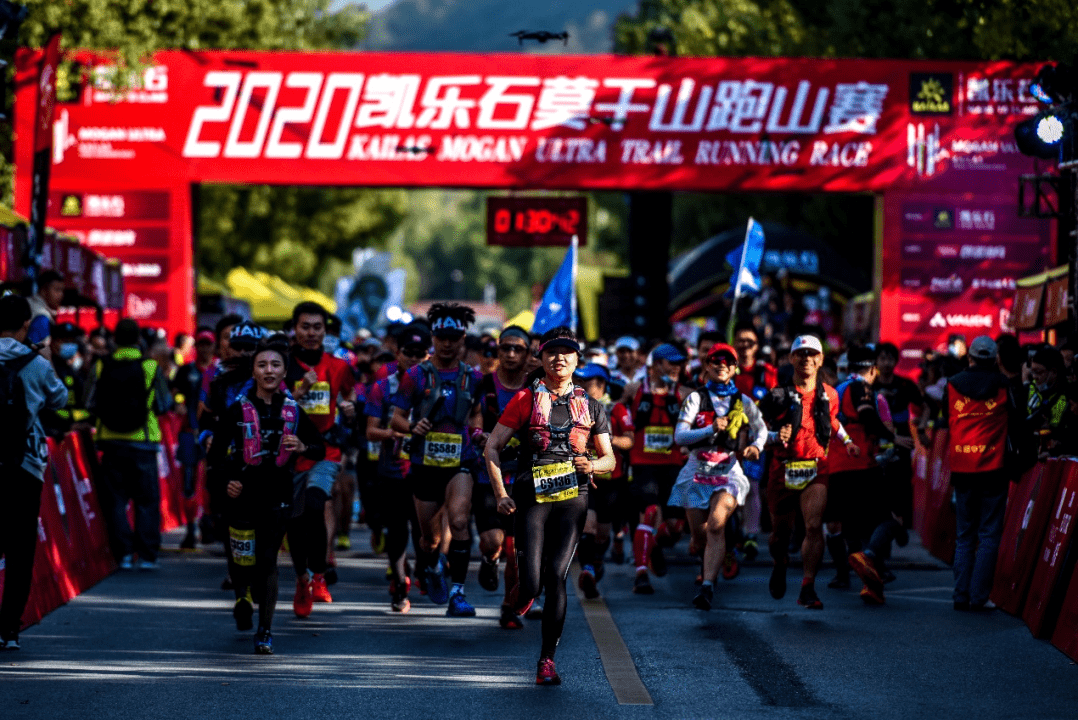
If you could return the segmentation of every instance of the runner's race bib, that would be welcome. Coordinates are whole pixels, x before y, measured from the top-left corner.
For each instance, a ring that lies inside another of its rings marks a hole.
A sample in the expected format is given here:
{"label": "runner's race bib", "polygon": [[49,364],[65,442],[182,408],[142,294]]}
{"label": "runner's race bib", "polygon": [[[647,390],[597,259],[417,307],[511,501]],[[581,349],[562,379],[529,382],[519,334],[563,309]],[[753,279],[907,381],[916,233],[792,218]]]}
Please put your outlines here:
{"label": "runner's race bib", "polygon": [[808,486],[817,476],[818,466],[818,460],[791,461],[785,462],[785,484],[787,488],[795,490],[801,490]]}
{"label": "runner's race bib", "polygon": [[463,436],[459,434],[441,433],[430,432],[426,436],[423,464],[426,466],[447,468],[460,466],[463,446]]}
{"label": "runner's race bib", "polygon": [[533,466],[532,472],[536,501],[542,503],[572,499],[578,497],[578,486],[575,468],[569,461],[540,466]]}
{"label": "runner's race bib", "polygon": [[696,455],[699,463],[699,470],[694,474],[693,481],[697,483],[714,487],[726,485],[729,479],[729,472],[733,465],[733,457],[730,453],[721,451],[701,451]]}
{"label": "runner's race bib", "polygon": [[379,460],[381,449],[381,443],[379,442],[367,440],[367,457],[369,461],[376,462]]}
{"label": "runner's race bib", "polygon": [[644,429],[644,453],[671,454],[673,443],[673,427],[667,426],[649,426]]}
{"label": "runner's race bib", "polygon": [[329,383],[325,381],[320,381],[313,384],[305,395],[297,402],[304,411],[309,415],[330,415],[331,391]]}
{"label": "runner's race bib", "polygon": [[229,530],[231,553],[235,563],[240,566],[253,566],[255,563],[255,531],[252,529],[244,530],[230,527]]}
{"label": "runner's race bib", "polygon": [[400,460],[408,461],[411,457],[412,437],[409,436],[401,440],[400,451],[398,456]]}

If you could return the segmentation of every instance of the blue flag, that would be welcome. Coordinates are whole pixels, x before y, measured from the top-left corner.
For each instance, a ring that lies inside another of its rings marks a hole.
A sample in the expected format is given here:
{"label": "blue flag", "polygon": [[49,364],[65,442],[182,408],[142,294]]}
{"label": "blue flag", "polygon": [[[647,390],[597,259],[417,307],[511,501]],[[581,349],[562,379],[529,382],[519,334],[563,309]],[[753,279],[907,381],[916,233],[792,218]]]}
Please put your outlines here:
{"label": "blue flag", "polygon": [[732,297],[736,294],[745,295],[752,295],[758,293],[761,288],[760,267],[764,252],[764,234],[762,226],[751,217],[748,222],[745,241],[727,254],[726,259],[733,269],[730,281],[730,289],[726,292],[726,297]]}
{"label": "blue flag", "polygon": [[537,310],[532,329],[533,334],[541,334],[558,326],[567,326],[575,330],[577,323],[576,282],[577,253],[577,239],[575,235],[572,242],[560,267],[545,291],[540,306]]}

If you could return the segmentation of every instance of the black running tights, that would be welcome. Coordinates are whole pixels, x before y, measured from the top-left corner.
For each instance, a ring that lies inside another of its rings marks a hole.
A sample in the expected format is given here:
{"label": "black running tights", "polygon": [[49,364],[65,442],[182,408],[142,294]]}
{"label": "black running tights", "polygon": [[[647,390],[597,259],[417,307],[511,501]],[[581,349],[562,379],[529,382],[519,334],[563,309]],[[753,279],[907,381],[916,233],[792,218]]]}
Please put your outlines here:
{"label": "black running tights", "polygon": [[546,598],[542,620],[542,658],[553,658],[564,627],[567,605],[566,577],[584,527],[587,511],[587,493],[582,491],[577,498],[555,502],[524,505],[517,509],[515,527],[515,543],[519,567],[519,589],[517,605],[522,605],[545,589]]}
{"label": "black running tights", "polygon": [[327,567],[326,559],[328,547],[327,531],[325,521],[325,505],[329,498],[322,489],[314,487],[308,487],[305,492],[305,502],[303,514],[291,520],[288,529],[289,548],[297,578],[309,571],[315,574],[325,574]]}
{"label": "black running tights", "polygon": [[[259,626],[270,629],[277,600],[279,587],[278,554],[285,532],[286,521],[282,519],[269,518],[253,523],[255,535],[254,564],[241,566],[235,563],[233,557],[229,555],[229,569],[237,598],[245,597],[247,589],[250,589],[253,601],[258,605],[259,615]],[[252,524],[235,522],[243,527],[251,527]]]}

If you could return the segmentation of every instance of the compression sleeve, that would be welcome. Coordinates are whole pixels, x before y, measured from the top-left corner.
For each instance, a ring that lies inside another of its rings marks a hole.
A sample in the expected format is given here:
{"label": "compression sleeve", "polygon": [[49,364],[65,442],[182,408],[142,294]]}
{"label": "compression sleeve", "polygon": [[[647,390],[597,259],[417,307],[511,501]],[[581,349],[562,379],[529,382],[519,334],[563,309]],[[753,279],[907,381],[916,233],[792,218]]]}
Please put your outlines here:
{"label": "compression sleeve", "polygon": [[679,445],[689,446],[712,440],[715,436],[714,426],[710,425],[703,428],[693,428],[693,423],[699,411],[700,401],[700,392],[692,392],[684,400],[674,432],[674,442]]}

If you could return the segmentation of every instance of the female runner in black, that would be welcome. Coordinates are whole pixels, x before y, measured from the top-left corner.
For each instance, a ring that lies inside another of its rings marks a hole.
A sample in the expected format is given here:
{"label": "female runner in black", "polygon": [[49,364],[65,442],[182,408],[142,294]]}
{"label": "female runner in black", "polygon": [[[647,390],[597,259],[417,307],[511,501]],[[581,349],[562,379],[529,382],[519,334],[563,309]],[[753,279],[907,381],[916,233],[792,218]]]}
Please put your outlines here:
{"label": "female runner in black", "polygon": [[[517,593],[509,599],[518,615],[524,614],[543,587],[548,595],[542,619],[542,646],[537,671],[536,684],[560,685],[553,658],[564,627],[567,602],[566,577],[584,526],[587,512],[587,493],[593,474],[612,472],[615,462],[610,440],[609,418],[603,406],[571,381],[579,360],[580,347],[572,330],[561,326],[547,332],[541,339],[540,356],[542,367],[531,376],[531,382],[510,401],[486,442],[485,457],[499,512],[507,515],[515,512],[515,540],[519,566]],[[512,499],[506,492],[500,465],[500,452],[514,434],[525,427]],[[588,457],[588,441],[593,441],[598,457]]]}

